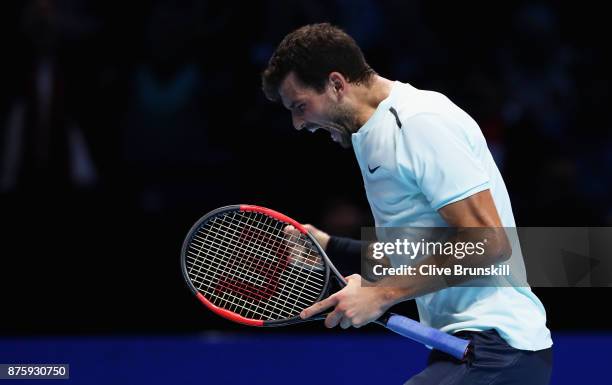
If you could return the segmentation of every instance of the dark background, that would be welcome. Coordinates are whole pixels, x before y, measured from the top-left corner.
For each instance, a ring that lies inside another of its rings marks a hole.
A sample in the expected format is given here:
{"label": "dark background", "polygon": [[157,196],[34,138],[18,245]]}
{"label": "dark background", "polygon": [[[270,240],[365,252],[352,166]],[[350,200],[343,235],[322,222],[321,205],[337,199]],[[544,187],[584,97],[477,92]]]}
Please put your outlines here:
{"label": "dark background", "polygon": [[[271,1],[243,3],[190,1],[121,2],[62,0],[3,2],[1,14],[0,127],[0,240],[2,311],[0,330],[2,334],[185,332],[207,329],[240,329],[203,310],[184,285],[179,267],[180,246],[188,229],[202,214],[224,204],[249,203],[267,206],[335,234],[359,237],[360,227],[373,224],[353,152],[343,150],[322,133],[312,135],[292,130],[289,112],[262,97],[259,77],[272,51],[285,34],[306,23],[329,21],[342,27],[358,41],[372,67],[382,76],[444,93],[479,122],[508,187],[518,226],[608,226],[612,224],[612,143],[609,108],[608,15],[601,9],[576,3],[563,6],[532,2],[451,4],[437,1]],[[535,289],[547,309],[551,329],[610,329],[610,322],[601,315],[601,306],[609,301],[607,289]],[[403,304],[401,312],[416,317],[414,304]]]}

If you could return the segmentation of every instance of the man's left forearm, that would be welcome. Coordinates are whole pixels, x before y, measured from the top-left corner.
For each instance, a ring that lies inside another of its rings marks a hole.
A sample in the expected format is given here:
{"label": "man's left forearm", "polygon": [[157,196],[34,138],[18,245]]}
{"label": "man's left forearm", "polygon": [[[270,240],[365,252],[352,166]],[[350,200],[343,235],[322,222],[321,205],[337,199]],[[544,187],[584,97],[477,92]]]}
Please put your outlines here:
{"label": "man's left forearm", "polygon": [[512,252],[510,244],[503,228],[491,228],[485,229],[469,228],[460,230],[447,242],[468,242],[473,241],[475,233],[481,238],[486,237],[487,242],[482,255],[475,254],[459,259],[452,255],[428,255],[413,267],[416,274],[408,276],[403,275],[387,276],[372,284],[379,288],[381,300],[387,308],[400,302],[414,298],[466,282],[474,278],[469,275],[445,275],[433,274],[429,275],[421,274],[421,266],[434,266],[438,269],[450,268],[452,272],[457,263],[466,268],[475,267],[484,267],[503,262],[511,256]]}

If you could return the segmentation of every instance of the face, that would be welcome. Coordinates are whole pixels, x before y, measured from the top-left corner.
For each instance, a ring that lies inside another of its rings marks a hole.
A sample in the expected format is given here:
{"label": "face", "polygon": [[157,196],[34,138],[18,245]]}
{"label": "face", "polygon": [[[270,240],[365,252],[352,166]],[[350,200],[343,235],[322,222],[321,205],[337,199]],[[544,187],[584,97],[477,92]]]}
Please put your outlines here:
{"label": "face", "polygon": [[290,110],[294,127],[298,130],[306,129],[312,132],[322,129],[328,132],[333,140],[345,148],[351,148],[351,134],[360,128],[356,122],[355,115],[350,107],[342,102],[331,85],[321,94],[311,88],[303,86],[293,73],[290,73],[281,84],[279,92],[283,105]]}

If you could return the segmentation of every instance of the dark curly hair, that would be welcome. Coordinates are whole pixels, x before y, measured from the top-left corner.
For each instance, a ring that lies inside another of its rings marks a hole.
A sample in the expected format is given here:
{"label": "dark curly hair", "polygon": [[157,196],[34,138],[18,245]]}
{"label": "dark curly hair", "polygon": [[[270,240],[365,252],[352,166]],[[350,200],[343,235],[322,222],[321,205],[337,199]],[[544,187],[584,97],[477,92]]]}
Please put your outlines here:
{"label": "dark curly hair", "polygon": [[322,93],[325,89],[329,73],[336,71],[342,74],[350,83],[359,84],[367,84],[376,72],[367,63],[360,48],[352,37],[339,28],[327,23],[318,23],[304,26],[288,34],[279,45],[271,57],[266,68],[262,74],[262,87],[267,98],[273,101],[279,101],[279,88],[282,82],[289,73],[294,72],[298,80],[304,85]]}

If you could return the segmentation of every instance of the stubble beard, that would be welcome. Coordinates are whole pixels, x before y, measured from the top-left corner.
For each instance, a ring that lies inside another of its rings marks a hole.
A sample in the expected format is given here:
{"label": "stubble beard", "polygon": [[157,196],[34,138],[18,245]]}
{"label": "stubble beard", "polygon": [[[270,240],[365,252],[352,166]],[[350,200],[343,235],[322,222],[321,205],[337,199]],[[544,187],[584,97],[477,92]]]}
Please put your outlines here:
{"label": "stubble beard", "polygon": [[357,121],[355,112],[350,107],[339,105],[331,105],[329,111],[329,117],[330,117],[328,126],[339,134],[339,143],[343,148],[347,149],[352,147],[351,135],[356,132],[361,127]]}

